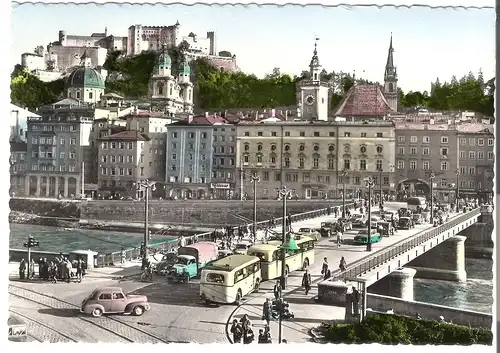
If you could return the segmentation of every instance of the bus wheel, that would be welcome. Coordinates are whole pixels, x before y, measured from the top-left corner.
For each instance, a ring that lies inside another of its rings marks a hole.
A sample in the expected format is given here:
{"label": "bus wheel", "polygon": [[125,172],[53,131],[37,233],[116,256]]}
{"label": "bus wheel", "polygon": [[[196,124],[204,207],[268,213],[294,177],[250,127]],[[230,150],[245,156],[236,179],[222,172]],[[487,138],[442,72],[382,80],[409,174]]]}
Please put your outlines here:
{"label": "bus wheel", "polygon": [[303,270],[306,270],[309,266],[309,260],[307,257],[304,261],[303,266]]}
{"label": "bus wheel", "polygon": [[258,292],[260,287],[260,281],[261,280],[257,279],[255,284],[254,287],[254,292]]}
{"label": "bus wheel", "polygon": [[238,307],[241,303],[242,295],[241,289],[238,289],[236,297],[235,303]]}

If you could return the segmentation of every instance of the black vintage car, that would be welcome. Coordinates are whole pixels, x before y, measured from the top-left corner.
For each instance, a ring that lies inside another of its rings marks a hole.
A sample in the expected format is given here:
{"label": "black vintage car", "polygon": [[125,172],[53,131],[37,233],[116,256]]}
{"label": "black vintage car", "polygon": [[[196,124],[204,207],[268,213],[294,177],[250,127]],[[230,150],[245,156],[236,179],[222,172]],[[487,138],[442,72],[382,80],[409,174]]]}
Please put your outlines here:
{"label": "black vintage car", "polygon": [[399,221],[398,222],[398,228],[408,230],[413,228],[414,227],[412,218],[408,217],[400,217]]}

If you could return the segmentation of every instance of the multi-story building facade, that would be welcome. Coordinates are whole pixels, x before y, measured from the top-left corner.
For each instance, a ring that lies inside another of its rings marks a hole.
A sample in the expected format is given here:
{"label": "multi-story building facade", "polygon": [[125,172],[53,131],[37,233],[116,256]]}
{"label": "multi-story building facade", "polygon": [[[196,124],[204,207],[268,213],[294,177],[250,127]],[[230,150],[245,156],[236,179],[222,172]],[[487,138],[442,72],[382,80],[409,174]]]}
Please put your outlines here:
{"label": "multi-story building facade", "polygon": [[493,192],[494,168],[494,146],[495,142],[494,135],[494,125],[484,124],[467,124],[458,124],[457,126],[459,153],[459,185],[460,195],[467,197],[478,197],[483,200],[492,200]]}
{"label": "multi-story building facade", "polygon": [[[196,198],[200,199],[213,197],[214,188],[212,184],[212,172],[217,170],[213,168],[214,156],[214,127],[221,128],[229,123],[224,119],[216,116],[198,116],[190,117],[186,120],[170,124],[167,129],[165,186],[167,198]],[[221,167],[230,167],[230,157],[226,159],[225,149],[223,154],[224,163]],[[218,131],[218,142],[220,136],[226,136],[226,131]],[[220,139],[219,152],[222,145],[222,139]],[[226,182],[226,178],[217,178]]]}
{"label": "multi-story building facade", "polygon": [[11,103],[10,106],[10,118],[9,122],[10,128],[10,140],[13,140],[26,142],[27,136],[27,117],[39,117],[39,115],[17,106]]}
{"label": "multi-story building facade", "polygon": [[144,190],[137,190],[136,183],[149,177],[146,174],[148,165],[144,158],[144,151],[147,150],[150,139],[147,135],[136,130],[127,130],[118,133],[101,137],[97,140],[99,144],[98,157],[99,168],[98,173],[98,179],[99,193],[104,196],[111,195],[118,197],[125,196],[142,197]]}
{"label": "multi-story building facade", "polygon": [[285,185],[294,190],[297,197],[308,199],[340,196],[345,184],[346,195],[352,196],[363,195],[368,191],[365,185],[364,178],[371,176],[375,182],[374,193],[380,192],[380,187],[385,195],[393,190],[394,182],[393,177],[395,136],[393,123],[387,122],[362,123],[358,122],[302,122],[242,122],[237,125],[237,145],[236,164],[241,170],[241,180],[238,184],[243,194],[253,195],[252,186],[247,176],[257,172],[261,181],[257,190],[257,198],[276,198],[278,189]]}
{"label": "multi-story building facade", "polygon": [[432,124],[398,123],[396,127],[396,171],[397,189],[400,195],[411,195],[415,194],[428,195],[430,191],[430,181],[429,176],[434,172],[434,194],[437,199],[446,202],[451,202],[455,199],[456,189],[457,171],[459,171],[459,147],[457,135],[457,125],[440,124],[436,125]]}
{"label": "multi-story building facade", "polygon": [[16,140],[11,140],[10,143],[10,190],[9,192],[11,196],[20,195],[25,195],[26,192],[25,187],[26,160],[27,148],[27,143],[22,141],[20,139]]}
{"label": "multi-story building facade", "polygon": [[237,176],[235,172],[236,164],[236,126],[225,122],[213,123],[213,140],[212,144],[213,150],[213,156],[211,184],[211,197],[218,199],[229,199],[235,197],[235,190],[236,186],[235,179]]}
{"label": "multi-story building facade", "polygon": [[94,108],[71,100],[64,100],[52,105],[40,107],[38,111],[39,117],[28,117],[28,124],[25,189],[26,195],[36,195],[42,197],[66,197],[80,195],[83,190],[86,194],[86,186],[82,187],[82,178],[87,182],[91,177],[91,172],[85,170],[85,164],[90,165],[91,161],[85,159],[85,153],[90,159],[90,155],[84,151],[89,148],[89,138],[94,118]]}

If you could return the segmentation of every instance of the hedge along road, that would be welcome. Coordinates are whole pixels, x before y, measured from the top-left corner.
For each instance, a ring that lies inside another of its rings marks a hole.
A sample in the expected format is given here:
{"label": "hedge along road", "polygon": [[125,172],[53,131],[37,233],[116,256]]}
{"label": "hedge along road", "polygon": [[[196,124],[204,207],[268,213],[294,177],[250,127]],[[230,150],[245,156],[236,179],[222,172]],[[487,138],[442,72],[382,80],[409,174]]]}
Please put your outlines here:
{"label": "hedge along road", "polygon": [[[289,300],[291,311],[295,313],[295,318],[283,321],[283,337],[289,342],[305,343],[309,338],[309,329],[320,325],[322,321],[331,320],[344,320],[345,308],[316,304],[312,298],[317,294],[317,283],[322,280],[321,270],[324,256],[328,259],[329,266],[332,271],[332,278],[339,271],[338,267],[342,255],[347,262],[348,269],[364,258],[395,244],[433,226],[428,225],[417,225],[413,230],[398,230],[397,235],[389,237],[384,237],[380,243],[372,244],[372,252],[366,252],[366,245],[353,245],[352,240],[358,231],[356,228],[344,234],[344,245],[337,247],[335,237],[322,239],[315,246],[315,262],[308,267],[313,281],[313,287],[306,297],[304,291],[301,286],[303,271],[295,271],[290,274],[287,281],[287,288],[283,292],[284,300]],[[268,281],[261,284],[259,292],[248,295],[245,301],[232,312],[226,323],[226,335],[231,343],[233,338],[230,330],[233,319],[239,319],[246,313],[254,325],[254,335],[258,336],[258,329],[264,326],[265,322],[261,320],[263,303],[266,297],[273,297],[273,288],[276,281]],[[270,325],[273,341],[278,342],[278,323],[273,321]],[[404,207],[403,203],[392,203],[387,202],[384,210],[395,210]]]}

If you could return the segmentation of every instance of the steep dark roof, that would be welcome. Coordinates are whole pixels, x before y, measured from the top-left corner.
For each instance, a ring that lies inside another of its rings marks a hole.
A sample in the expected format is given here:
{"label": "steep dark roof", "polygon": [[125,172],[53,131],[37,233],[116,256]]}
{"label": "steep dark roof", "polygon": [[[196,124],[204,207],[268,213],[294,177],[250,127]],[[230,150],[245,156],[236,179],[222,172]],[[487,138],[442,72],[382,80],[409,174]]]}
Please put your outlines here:
{"label": "steep dark roof", "polygon": [[10,144],[10,152],[27,152],[27,143],[23,142],[11,141]]}
{"label": "steep dark roof", "polygon": [[367,117],[384,116],[391,113],[395,113],[395,111],[391,109],[379,86],[374,84],[356,84],[348,91],[345,97],[338,106],[333,114],[334,116],[349,117]]}
{"label": "steep dark roof", "polygon": [[100,138],[99,139],[99,140],[110,141],[148,141],[151,139],[147,135],[138,131],[134,130],[126,130],[128,131],[118,132],[118,133],[107,136]]}

